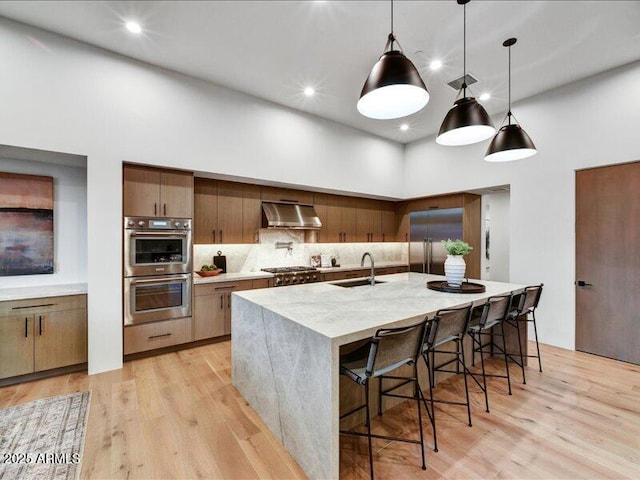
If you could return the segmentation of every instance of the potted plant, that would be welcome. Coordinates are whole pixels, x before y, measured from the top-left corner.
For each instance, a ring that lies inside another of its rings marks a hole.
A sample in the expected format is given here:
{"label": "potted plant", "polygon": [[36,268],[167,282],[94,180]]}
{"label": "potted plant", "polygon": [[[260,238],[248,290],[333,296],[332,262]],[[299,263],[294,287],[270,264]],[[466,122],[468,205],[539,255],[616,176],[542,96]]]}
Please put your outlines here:
{"label": "potted plant", "polygon": [[459,239],[453,241],[450,239],[442,242],[448,254],[444,266],[447,283],[451,286],[461,287],[464,276],[466,267],[466,265],[463,256],[469,253],[473,248],[467,243]]}

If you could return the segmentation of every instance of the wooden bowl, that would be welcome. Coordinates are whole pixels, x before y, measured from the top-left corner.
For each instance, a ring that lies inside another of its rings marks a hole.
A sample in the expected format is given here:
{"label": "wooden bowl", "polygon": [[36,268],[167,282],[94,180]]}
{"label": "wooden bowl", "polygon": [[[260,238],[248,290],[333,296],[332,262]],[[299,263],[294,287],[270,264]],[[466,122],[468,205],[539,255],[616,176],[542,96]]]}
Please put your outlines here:
{"label": "wooden bowl", "polygon": [[222,269],[216,269],[218,270],[206,271],[196,271],[197,274],[202,277],[208,277],[215,276],[221,273],[222,271]]}

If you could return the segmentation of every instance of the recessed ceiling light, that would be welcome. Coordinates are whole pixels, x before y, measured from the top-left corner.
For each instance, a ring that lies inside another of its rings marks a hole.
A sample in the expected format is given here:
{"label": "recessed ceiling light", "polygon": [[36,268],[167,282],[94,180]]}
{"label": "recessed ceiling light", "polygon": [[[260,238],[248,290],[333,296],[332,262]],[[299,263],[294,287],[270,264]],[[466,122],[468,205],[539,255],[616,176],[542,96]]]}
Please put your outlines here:
{"label": "recessed ceiling light", "polygon": [[304,94],[309,97],[314,95],[315,92],[313,88],[311,87],[306,87],[304,90]]}
{"label": "recessed ceiling light", "polygon": [[400,126],[400,130],[403,131],[407,131],[409,129],[409,125],[407,124],[403,124]]}
{"label": "recessed ceiling light", "polygon": [[430,69],[435,71],[440,69],[443,66],[442,61],[438,60],[433,60],[430,64]]}
{"label": "recessed ceiling light", "polygon": [[140,34],[142,31],[141,25],[136,22],[132,21],[128,21],[126,24],[126,28],[132,33],[136,34]]}
{"label": "recessed ceiling light", "polygon": [[491,98],[491,94],[487,92],[480,94],[479,100],[484,101],[489,100]]}

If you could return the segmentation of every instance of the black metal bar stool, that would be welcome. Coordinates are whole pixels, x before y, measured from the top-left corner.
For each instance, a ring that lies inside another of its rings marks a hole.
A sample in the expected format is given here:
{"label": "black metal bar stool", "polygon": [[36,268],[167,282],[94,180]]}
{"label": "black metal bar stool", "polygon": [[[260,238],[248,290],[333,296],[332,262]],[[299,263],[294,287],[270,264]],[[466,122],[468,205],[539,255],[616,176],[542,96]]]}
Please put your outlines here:
{"label": "black metal bar stool", "polygon": [[[438,452],[434,403],[441,403],[455,405],[466,406],[468,417],[468,425],[472,426],[467,377],[468,369],[465,363],[463,340],[468,329],[471,316],[471,304],[464,307],[439,310],[434,318],[427,322],[427,331],[426,340],[423,346],[422,357],[427,368],[429,383],[429,401],[431,405],[430,419],[432,424],[434,441],[434,450]],[[434,399],[433,390],[435,386],[435,372],[443,372],[459,374],[462,366],[465,389],[465,402]],[[438,365],[434,362],[436,353],[449,356],[449,359]],[[456,342],[456,351],[444,350],[440,348],[449,342]],[[455,363],[455,370],[448,368]]]}
{"label": "black metal bar stool", "polygon": [[[509,357],[517,364],[521,367],[523,376],[523,383],[526,384],[526,379],[524,365],[524,357],[537,358],[539,365],[539,371],[542,372],[541,360],[539,346],[536,322],[535,311],[538,305],[542,292],[543,284],[532,286],[527,286],[522,293],[513,297],[510,311],[506,319],[506,323],[512,327],[516,328],[518,336],[518,342],[520,346],[519,354],[520,358],[519,362],[510,355]],[[524,323],[528,324],[529,322],[533,323],[536,346],[536,355],[527,354],[523,355],[522,350],[522,346],[519,323]]]}
{"label": "black metal bar stool", "polygon": [[[372,438],[379,438],[387,440],[419,444],[421,448],[422,464],[422,470],[426,469],[422,423],[422,417],[420,400],[424,400],[418,383],[417,368],[417,360],[422,350],[426,320],[407,327],[384,329],[379,329],[369,342],[356,350],[340,357],[340,374],[347,377],[365,388],[365,404],[355,408],[339,417],[342,419],[362,409],[366,409],[366,433],[349,430],[340,430],[341,434],[364,436],[368,438],[369,459],[371,479],[374,478],[372,446]],[[384,377],[410,381],[414,383],[414,396],[402,396],[416,401],[418,409],[418,420],[420,436],[419,440],[380,435],[371,433],[369,398],[369,389],[370,379]],[[388,376],[384,375],[402,366],[413,364],[413,373],[411,377]]]}
{"label": "black metal bar stool", "polygon": [[[468,333],[471,337],[472,341],[472,364],[475,365],[475,353],[480,353],[482,383],[476,378],[478,374],[468,370],[471,377],[484,393],[485,398],[486,412],[489,412],[488,394],[486,380],[487,377],[498,377],[507,379],[508,391],[509,395],[512,395],[511,389],[508,354],[507,354],[504,328],[504,324],[509,312],[509,308],[511,303],[512,295],[507,295],[495,296],[489,297],[482,306],[474,308],[472,312]],[[495,347],[504,358],[505,363],[506,375],[494,374],[490,374],[486,373],[484,361],[484,355],[487,347],[493,355]],[[498,336],[502,338],[502,347],[495,343],[494,336]],[[501,330],[500,334],[495,333],[492,328],[500,325]],[[489,343],[483,343],[483,338],[489,338]]]}

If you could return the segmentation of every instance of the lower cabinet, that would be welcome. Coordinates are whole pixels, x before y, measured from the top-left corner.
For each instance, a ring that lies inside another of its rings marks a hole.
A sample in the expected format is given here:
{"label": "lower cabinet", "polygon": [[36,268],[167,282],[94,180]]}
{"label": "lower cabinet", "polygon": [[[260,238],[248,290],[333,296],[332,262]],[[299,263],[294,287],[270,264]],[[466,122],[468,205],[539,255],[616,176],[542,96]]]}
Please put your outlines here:
{"label": "lower cabinet", "polygon": [[128,354],[157,349],[185,343],[192,341],[191,316],[178,319],[147,323],[137,325],[127,326],[124,329],[124,355]]}
{"label": "lower cabinet", "polygon": [[[328,272],[324,274],[324,281],[332,281],[350,279],[370,276],[370,267],[365,269],[361,269],[333,272]],[[408,266],[396,266],[394,267],[381,267],[375,268],[376,275],[382,275],[398,273],[403,273],[408,271]]]}
{"label": "lower cabinet", "polygon": [[[221,282],[206,284],[194,285],[194,340],[201,340],[231,334],[231,293],[235,291],[249,290],[254,288],[254,282],[258,282],[258,280],[244,280],[235,282]],[[257,285],[255,288],[261,288]]]}
{"label": "lower cabinet", "polygon": [[67,296],[0,302],[0,379],[79,364],[87,362],[87,332],[86,295]]}

